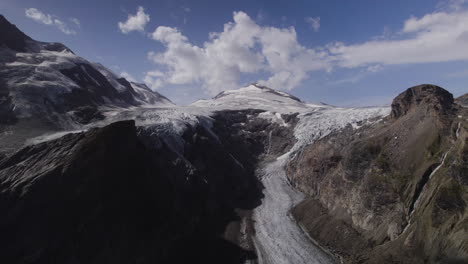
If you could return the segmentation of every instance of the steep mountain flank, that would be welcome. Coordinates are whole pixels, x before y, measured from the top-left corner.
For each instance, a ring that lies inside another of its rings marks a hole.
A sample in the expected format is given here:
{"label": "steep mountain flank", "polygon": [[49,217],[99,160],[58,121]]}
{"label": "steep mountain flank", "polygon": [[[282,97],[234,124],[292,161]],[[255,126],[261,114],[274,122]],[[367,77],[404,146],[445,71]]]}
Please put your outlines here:
{"label": "steep mountain flank", "polygon": [[[201,124],[188,127],[179,139],[183,144],[182,149],[178,149],[171,140],[151,126],[135,127],[134,121],[122,121],[84,132],[66,135],[58,139],[28,146],[11,155],[0,158],[0,209],[4,216],[0,221],[0,259],[9,263],[242,263],[249,258],[254,258],[253,246],[247,233],[241,233],[240,223],[243,212],[247,212],[260,204],[262,186],[254,174],[261,154],[268,150],[272,153],[281,152],[295,140],[284,136],[293,134],[287,128],[258,117],[260,110],[241,111],[225,111],[214,114],[211,129]],[[294,116],[284,117],[289,122],[294,122]],[[275,148],[269,148],[269,142],[274,142]]]}
{"label": "steep mountain flank", "polygon": [[[0,209],[4,216],[0,221],[1,239],[0,259],[7,263],[184,263],[188,261],[214,263],[239,263],[248,256],[246,251],[220,238],[227,222],[236,217],[232,208],[252,206],[260,193],[254,179],[249,177],[244,168],[225,151],[222,146],[202,130],[198,130],[188,138],[192,147],[186,150],[186,161],[163,145],[154,144],[155,138],[144,137],[145,131],[138,132],[132,121],[124,121],[84,133],[70,134],[56,140],[26,147],[0,163]],[[233,181],[237,183],[236,188],[232,188]]]}
{"label": "steep mountain flank", "polygon": [[26,139],[46,132],[77,129],[82,125],[103,119],[102,113],[103,109],[114,108],[129,108],[139,106],[165,107],[174,105],[171,101],[156,92],[151,91],[146,85],[129,82],[123,78],[118,77],[100,64],[90,62],[76,55],[64,45],[59,43],[49,43],[33,40],[0,15],[0,148],[13,150],[19,147]]}
{"label": "steep mountain flank", "polygon": [[392,104],[391,116],[381,122],[355,130],[350,126],[339,132],[334,133],[304,148],[287,166],[288,176],[294,186],[308,195],[307,199],[293,209],[293,213],[298,222],[316,241],[341,257],[345,263],[389,263],[462,262],[468,260],[468,249],[467,228],[468,214],[466,207],[468,202],[467,169],[466,158],[468,134],[467,110],[455,104],[452,95],[440,87],[429,85],[421,85],[410,88],[395,98]]}

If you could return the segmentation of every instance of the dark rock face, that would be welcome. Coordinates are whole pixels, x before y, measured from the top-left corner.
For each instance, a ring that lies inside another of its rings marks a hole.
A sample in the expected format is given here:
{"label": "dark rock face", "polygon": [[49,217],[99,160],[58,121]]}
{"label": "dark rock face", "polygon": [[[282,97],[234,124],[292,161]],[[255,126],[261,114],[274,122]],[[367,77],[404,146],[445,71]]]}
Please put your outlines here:
{"label": "dark rock face", "polygon": [[[252,208],[259,204],[261,196],[261,185],[253,176],[254,161],[249,160],[250,154],[241,149],[228,152],[223,143],[215,140],[204,128],[195,128],[185,135],[186,144],[184,156],[174,153],[162,140],[160,145],[154,143],[155,138],[148,138],[143,130],[138,131],[130,120],[116,123],[100,129],[94,129],[84,133],[70,134],[56,140],[26,147],[9,157],[2,158],[0,164],[0,208],[4,216],[0,221],[0,258],[7,263],[230,263],[241,263],[247,258],[254,257],[252,253],[220,238],[227,223],[237,218],[233,208]],[[250,161],[243,164],[238,161]]]}
{"label": "dark rock face", "polygon": [[407,89],[407,90],[399,95],[393,100],[392,105],[391,117],[395,119],[405,115],[413,109],[421,108],[423,107],[428,111],[432,111],[439,114],[445,114],[449,113],[452,109],[454,100],[452,94],[440,87],[433,85],[424,84],[424,85],[415,86]]}
{"label": "dark rock face", "polygon": [[350,127],[326,137],[307,147],[291,161],[287,168],[288,176],[294,186],[309,196],[293,210],[293,215],[319,243],[343,258],[344,263],[417,263],[436,262],[447,263],[468,260],[467,238],[461,236],[466,230],[468,195],[464,176],[467,168],[466,153],[468,135],[467,110],[454,106],[451,94],[434,86],[418,86],[409,89],[394,100],[391,117],[377,124],[354,130]]}
{"label": "dark rock face", "polygon": [[[9,156],[0,156],[0,208],[4,216],[0,220],[0,258],[7,263],[239,263],[255,257],[252,247],[242,248],[237,245],[237,232],[223,240],[228,223],[240,220],[237,210],[250,210],[259,205],[262,197],[262,186],[254,173],[261,155],[267,151],[280,153],[292,145],[291,127],[278,126],[256,116],[262,111],[254,110],[241,111],[222,111],[213,116],[214,122],[210,130],[201,125],[187,129],[182,137],[183,149],[174,149],[171,142],[161,134],[155,133],[151,127],[135,127],[134,121],[121,121],[102,128],[92,129],[86,132],[67,135],[55,140],[28,146]],[[282,117],[293,124],[297,118],[293,115]],[[272,148],[271,141],[278,147]]]}
{"label": "dark rock face", "polygon": [[6,125],[15,123],[16,119],[17,119],[14,113],[14,104],[12,104],[12,99],[10,95],[10,92],[5,87],[4,81],[0,80],[0,125]]}
{"label": "dark rock face", "polygon": [[62,74],[63,74],[79,85],[83,89],[75,89],[70,93],[66,94],[63,98],[67,101],[64,105],[68,107],[68,110],[85,105],[101,105],[105,104],[104,98],[115,101],[118,106],[120,100],[122,106],[129,105],[138,105],[138,101],[135,101],[134,96],[136,93],[130,85],[126,86],[127,90],[123,92],[118,92],[101,73],[89,64],[79,63],[75,67],[61,70]]}
{"label": "dark rock face", "polygon": [[2,32],[2,37],[0,40],[0,46],[5,46],[13,50],[20,52],[27,52],[27,41],[31,41],[32,39],[19,30],[16,26],[12,24],[2,15],[0,15],[0,32]]}

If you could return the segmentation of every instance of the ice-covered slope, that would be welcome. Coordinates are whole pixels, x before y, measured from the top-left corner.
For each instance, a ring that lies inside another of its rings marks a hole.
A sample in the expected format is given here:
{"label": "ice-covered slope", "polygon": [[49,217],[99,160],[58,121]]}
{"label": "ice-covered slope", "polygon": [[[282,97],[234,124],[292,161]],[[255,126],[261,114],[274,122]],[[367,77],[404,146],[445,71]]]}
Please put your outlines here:
{"label": "ice-covered slope", "polygon": [[215,109],[230,110],[246,109],[248,108],[265,110],[275,112],[285,113],[304,112],[316,107],[325,108],[330,107],[324,104],[308,104],[293,96],[287,93],[279,91],[263,86],[256,84],[250,84],[252,85],[235,90],[229,90],[222,92],[213,98],[208,100],[200,100],[193,103],[192,106],[203,107],[207,107]]}

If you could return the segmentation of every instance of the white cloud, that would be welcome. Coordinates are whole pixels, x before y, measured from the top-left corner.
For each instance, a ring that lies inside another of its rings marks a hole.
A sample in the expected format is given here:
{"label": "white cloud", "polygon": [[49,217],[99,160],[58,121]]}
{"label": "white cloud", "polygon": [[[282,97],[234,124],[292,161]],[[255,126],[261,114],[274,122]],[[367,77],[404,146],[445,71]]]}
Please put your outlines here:
{"label": "white cloud", "polygon": [[122,33],[126,34],[132,31],[139,31],[143,32],[146,25],[150,20],[150,16],[144,12],[144,8],[140,6],[139,6],[135,15],[131,15],[131,14],[128,15],[128,19],[124,22],[120,22],[119,21],[118,26]]}
{"label": "white cloud", "polygon": [[200,45],[195,45],[176,28],[160,26],[151,34],[151,38],[163,44],[165,51],[158,53],[150,52],[147,57],[159,66],[156,75],[154,70],[147,73],[145,79],[149,86],[156,88],[169,84],[201,84],[207,93],[214,94],[224,90],[238,88],[240,77],[249,74],[260,74],[267,77],[257,82],[276,89],[289,90],[299,86],[314,71],[331,71],[335,68],[357,68],[362,75],[381,71],[386,65],[432,63],[468,60],[468,11],[460,9],[450,9],[450,11],[439,11],[420,17],[412,17],[404,21],[403,27],[394,34],[388,29],[384,31],[384,36],[371,38],[364,42],[350,45],[340,42],[330,43],[323,47],[310,48],[299,44],[295,27],[283,28],[262,26],[253,21],[245,12],[234,12],[233,21],[225,24],[223,32],[211,32],[207,41]]}
{"label": "white cloud", "polygon": [[372,72],[373,73],[381,71],[383,68],[383,66],[378,64],[374,65],[372,65],[368,67],[367,67],[366,71],[368,72]]}
{"label": "white cloud", "polygon": [[151,75],[153,72],[147,73],[145,80],[151,86],[156,88],[166,84],[183,84],[200,82],[209,94],[214,94],[227,89],[234,89],[239,87],[238,81],[241,74],[265,72],[270,74],[269,78],[259,82],[273,88],[290,90],[300,84],[307,76],[308,71],[328,69],[330,65],[327,61],[326,53],[321,50],[308,49],[300,45],[297,41],[296,31],[293,27],[288,28],[263,27],[256,24],[245,12],[235,12],[233,16],[233,22],[225,23],[223,32],[213,32],[209,34],[209,39],[201,46],[197,46],[190,43],[189,39],[176,28],[160,26],[152,33],[151,37],[165,46],[166,50],[161,53],[148,53],[149,59],[165,68],[164,72],[158,72],[158,76]]}
{"label": "white cloud", "polygon": [[468,60],[468,12],[453,11],[455,12],[437,12],[418,18],[413,17],[405,21],[404,26],[402,30],[400,39],[394,40],[375,40],[353,45],[346,45],[342,43],[337,43],[329,46],[331,54],[337,62],[339,66],[346,67],[356,67],[365,66],[373,64],[405,64],[426,63]]}
{"label": "white cloud", "polygon": [[457,11],[463,9],[464,6],[467,2],[468,4],[468,0],[446,0],[438,3],[438,7],[442,10],[446,10]]}
{"label": "white cloud", "polygon": [[163,84],[162,78],[164,77],[164,73],[154,70],[156,71],[152,71],[146,72],[144,79],[144,81],[151,89],[156,90],[160,88],[164,83]]}
{"label": "white cloud", "polygon": [[[72,29],[64,22],[55,16],[48,14],[45,13],[35,8],[29,8],[25,10],[25,15],[30,18],[36,21],[37,22],[47,25],[51,25],[55,26],[65,34],[74,35],[76,34],[76,31]],[[77,26],[79,26],[79,21],[75,18],[78,22]]]}
{"label": "white cloud", "polygon": [[305,20],[305,22],[309,24],[311,28],[314,32],[318,32],[320,28],[320,17],[306,17]]}
{"label": "white cloud", "polygon": [[70,18],[70,22],[71,20],[77,27],[81,27],[81,23],[80,22],[77,18]]}
{"label": "white cloud", "polygon": [[127,81],[132,82],[136,82],[136,80],[132,75],[125,71],[124,71],[120,73],[120,77],[122,77],[126,79]]}
{"label": "white cloud", "polygon": [[35,8],[27,8],[25,12],[26,16],[44,24],[51,25],[53,22],[51,15],[45,14],[39,10]]}

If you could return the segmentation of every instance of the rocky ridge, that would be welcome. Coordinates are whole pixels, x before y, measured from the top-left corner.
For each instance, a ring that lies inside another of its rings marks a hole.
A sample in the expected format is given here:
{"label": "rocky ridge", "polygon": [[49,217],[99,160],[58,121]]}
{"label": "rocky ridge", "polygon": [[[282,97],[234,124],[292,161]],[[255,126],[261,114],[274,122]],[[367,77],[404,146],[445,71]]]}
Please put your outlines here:
{"label": "rocky ridge", "polygon": [[355,130],[349,128],[325,137],[306,148],[288,164],[288,176],[294,186],[308,195],[307,199],[292,210],[296,219],[312,237],[338,255],[347,263],[397,263],[454,262],[466,260],[468,256],[467,240],[461,238],[466,232],[467,213],[465,209],[468,201],[466,182],[466,151],[467,133],[466,110],[454,104],[452,95],[440,87],[429,85],[422,85],[410,88],[395,98],[392,104],[392,115],[383,122]]}

